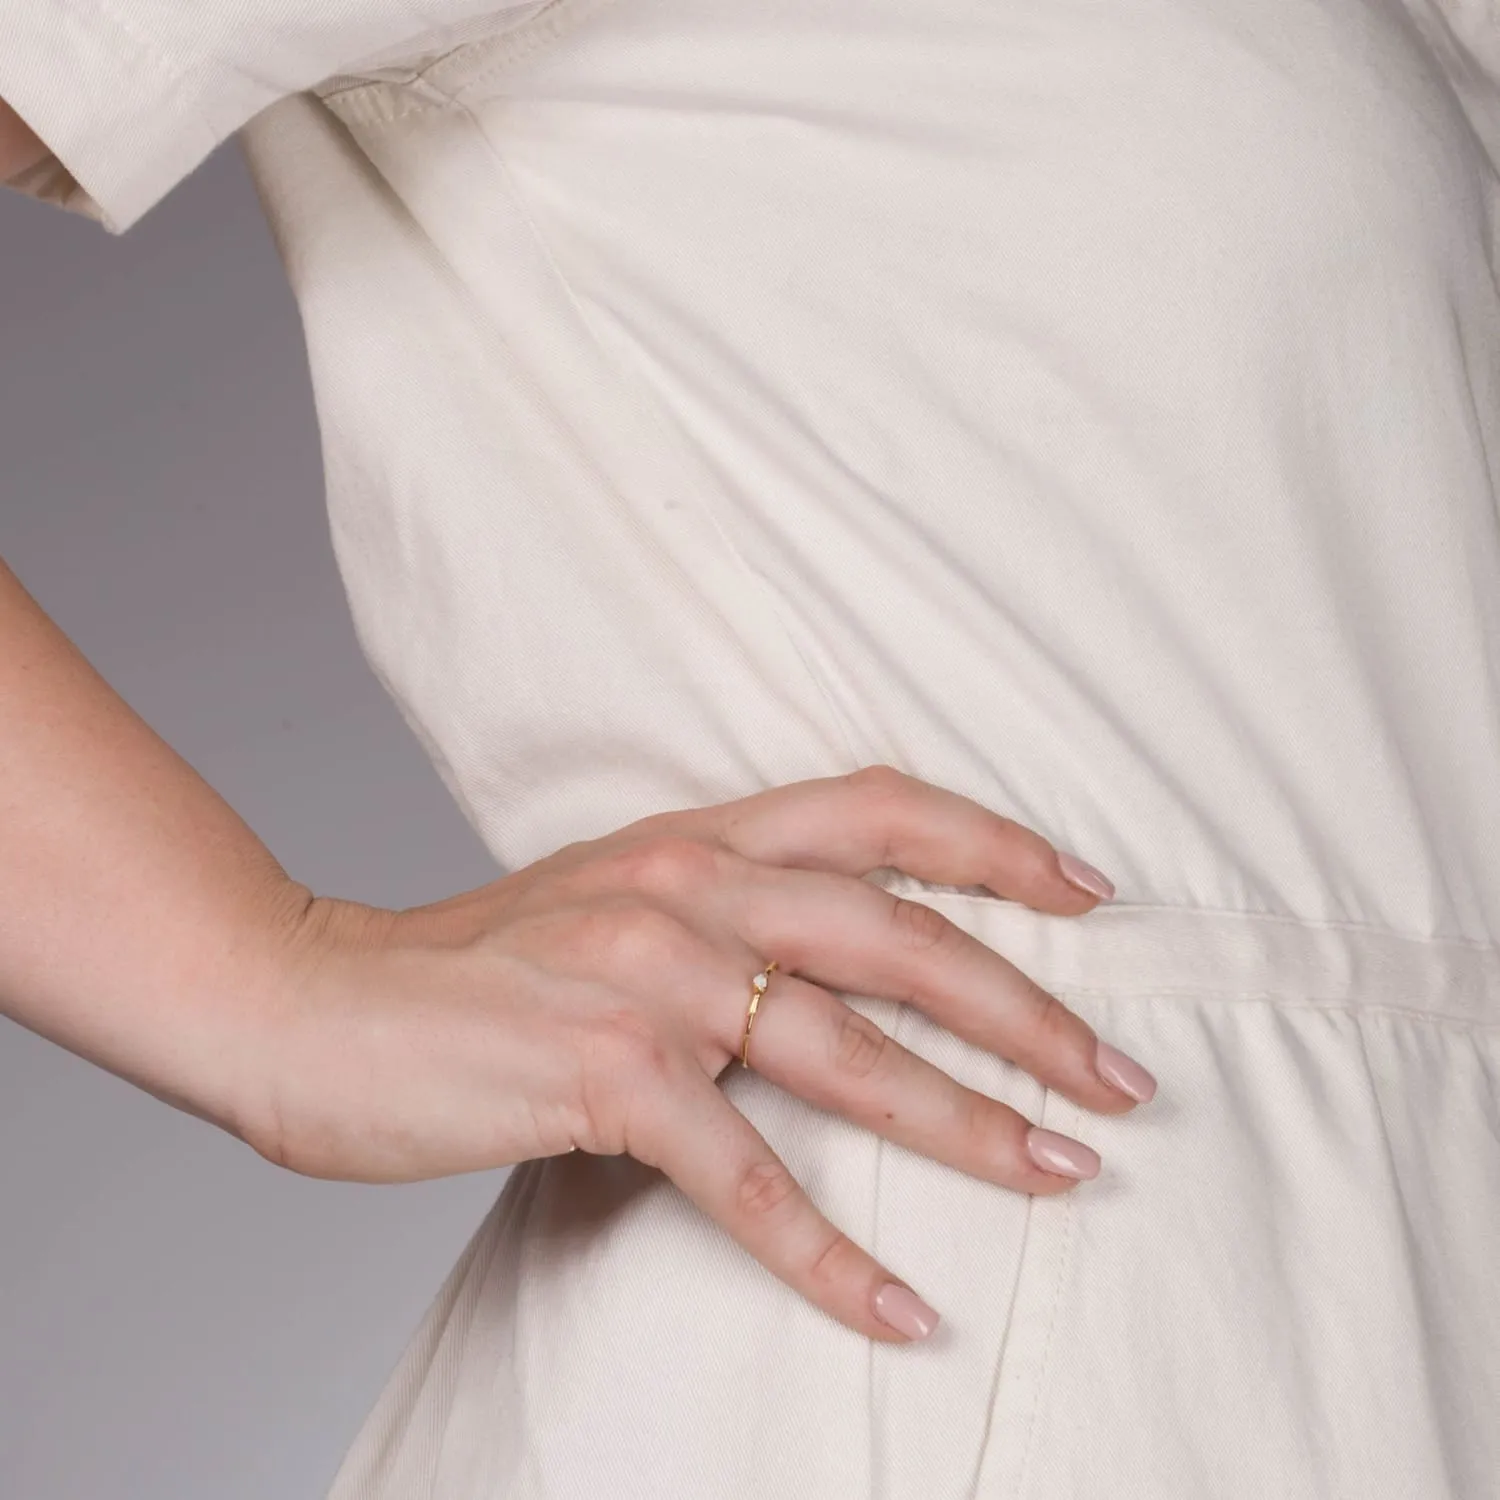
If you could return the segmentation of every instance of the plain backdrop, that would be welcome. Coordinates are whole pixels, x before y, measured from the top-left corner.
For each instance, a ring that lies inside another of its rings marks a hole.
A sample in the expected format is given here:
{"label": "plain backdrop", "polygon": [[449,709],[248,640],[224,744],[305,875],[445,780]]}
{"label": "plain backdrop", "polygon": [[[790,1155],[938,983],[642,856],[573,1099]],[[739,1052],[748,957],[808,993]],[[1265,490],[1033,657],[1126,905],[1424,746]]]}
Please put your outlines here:
{"label": "plain backdrop", "polygon": [[[122,696],[238,810],[290,873],[317,891],[395,907],[418,904],[478,885],[500,874],[359,654],[328,537],[316,420],[297,314],[237,146],[228,146],[122,237],[65,212],[0,190],[0,555]],[[15,1500],[318,1500],[422,1313],[503,1183],[504,1171],[399,1187],[318,1182],[274,1168],[236,1140],[0,1018],[0,1496]]]}

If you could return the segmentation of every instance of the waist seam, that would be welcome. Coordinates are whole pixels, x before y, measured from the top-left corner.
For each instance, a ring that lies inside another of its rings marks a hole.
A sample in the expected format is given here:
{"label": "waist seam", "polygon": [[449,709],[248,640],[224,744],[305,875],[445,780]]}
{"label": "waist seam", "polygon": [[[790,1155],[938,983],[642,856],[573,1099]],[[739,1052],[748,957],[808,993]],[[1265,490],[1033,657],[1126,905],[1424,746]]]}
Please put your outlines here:
{"label": "waist seam", "polygon": [[1413,936],[1373,925],[1178,905],[1119,902],[1102,904],[1082,916],[1061,916],[967,888],[943,887],[889,870],[875,881],[890,893],[934,907],[1041,986],[1054,994],[1268,1000],[1284,1006],[1431,1016],[1483,1027],[1500,1026],[1500,947],[1474,940]]}
{"label": "waist seam", "polygon": [[[1371,936],[1414,944],[1462,948],[1493,956],[1500,962],[1500,941],[1449,934],[1420,934],[1382,924],[1194,904],[1110,901],[1082,917],[1058,918],[1070,922],[1083,922],[1105,910],[1210,918],[1228,918],[1279,925],[1298,930],[1321,930]],[[979,905],[1035,910],[1009,898],[1003,898],[981,888],[949,886],[923,880],[899,870],[886,869],[874,872],[865,878],[896,895],[918,899],[930,897],[969,902]]]}
{"label": "waist seam", "polygon": [[1164,1000],[1187,999],[1206,1005],[1270,1004],[1280,1011],[1308,1010],[1350,1016],[1389,1016],[1476,1031],[1500,1031],[1500,1011],[1493,1017],[1456,1014],[1436,1007],[1404,1006],[1385,1001],[1365,1001],[1346,998],[1299,997],[1292,989],[1207,991],[1192,987],[1157,987],[1130,989],[1117,986],[1055,985],[1056,996],[1065,1002],[1071,997],[1114,999],[1130,1002],[1160,998]]}

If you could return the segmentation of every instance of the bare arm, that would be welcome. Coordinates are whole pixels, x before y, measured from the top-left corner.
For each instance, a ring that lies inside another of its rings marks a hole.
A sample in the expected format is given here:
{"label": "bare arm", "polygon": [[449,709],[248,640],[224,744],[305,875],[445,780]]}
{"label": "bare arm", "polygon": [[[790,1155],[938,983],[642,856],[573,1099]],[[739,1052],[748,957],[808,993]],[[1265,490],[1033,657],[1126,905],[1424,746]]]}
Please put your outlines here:
{"label": "bare arm", "polygon": [[272,962],[313,902],[311,891],[293,881],[234,810],[117,695],[0,560],[0,1012],[167,1101],[241,1136],[261,1040],[256,1018],[284,982]]}
{"label": "bare arm", "polygon": [[0,182],[34,166],[48,154],[48,148],[9,105],[0,99]]}

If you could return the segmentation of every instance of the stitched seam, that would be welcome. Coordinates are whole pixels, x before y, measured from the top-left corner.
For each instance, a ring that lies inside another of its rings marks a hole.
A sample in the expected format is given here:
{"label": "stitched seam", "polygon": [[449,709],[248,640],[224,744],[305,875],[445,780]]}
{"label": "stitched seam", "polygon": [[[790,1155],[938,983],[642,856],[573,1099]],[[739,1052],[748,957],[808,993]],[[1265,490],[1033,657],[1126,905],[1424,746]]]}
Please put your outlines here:
{"label": "stitched seam", "polygon": [[[490,81],[505,68],[526,58],[545,42],[553,41],[586,12],[608,4],[612,0],[550,0],[549,4],[529,16],[520,25],[495,37],[469,44],[472,52],[461,47],[433,64],[432,72],[442,63],[463,54],[464,69],[453,66],[460,76],[454,80],[433,80],[435,85],[454,95]],[[499,55],[480,60],[483,54],[491,50]],[[479,63],[471,72],[468,65]]]}
{"label": "stitched seam", "polygon": [[[1076,1218],[1075,1213],[1076,1192],[1064,1195],[1064,1219],[1062,1243],[1057,1253],[1058,1259],[1052,1302],[1048,1315],[1046,1339],[1034,1380],[1033,1404],[1016,1485],[1017,1500],[1024,1495],[1026,1480],[1038,1430],[1043,1392],[1046,1386],[1063,1289],[1070,1263]],[[1069,1131],[1076,1135],[1084,1110],[1075,1104],[1073,1118],[1069,1123]]]}
{"label": "stitched seam", "polygon": [[[873,1491],[877,1472],[875,1379],[877,1350],[880,1346],[876,1340],[867,1340],[865,1413],[866,1419],[866,1478]],[[883,1134],[875,1132],[872,1202],[868,1244],[869,1253],[879,1259],[886,1250],[879,1240],[880,1212],[886,1177],[888,1142]],[[891,1039],[899,1043],[911,1010],[907,1002],[895,1001],[896,1009],[888,1033]]]}
{"label": "stitched seam", "polygon": [[496,48],[502,48],[530,30],[563,0],[549,0],[545,4],[503,26],[492,34],[461,43],[445,51],[414,72],[412,82],[425,80],[434,71],[452,63],[455,59]]}
{"label": "stitched seam", "polygon": [[512,23],[495,34],[462,43],[438,55],[403,79],[357,79],[339,87],[313,91],[325,102],[375,98],[424,86],[437,92],[410,101],[404,108],[382,109],[376,123],[386,124],[426,110],[463,109],[438,75],[456,69],[460,59],[467,63],[483,54],[498,52],[503,55],[486,61],[480,71],[471,76],[461,72],[457,87],[491,76],[502,64],[525,57],[545,40],[553,38],[561,28],[554,15],[560,5],[566,7],[571,0],[548,0],[547,4]]}
{"label": "stitched seam", "polygon": [[[1289,927],[1371,934],[1429,946],[1455,946],[1500,956],[1500,942],[1457,935],[1411,933],[1380,924],[1334,919],[1305,918],[1287,914],[1175,903],[1125,902],[1107,902],[1100,910],[1156,912],[1187,915],[1226,916]],[[1021,904],[996,896],[957,890],[933,889],[901,883],[890,893],[945,900],[959,900],[983,905],[1013,907]]]}
{"label": "stitched seam", "polygon": [[1050,991],[1062,1000],[1071,995],[1125,999],[1189,996],[1207,1003],[1236,1004],[1245,1002],[1274,1004],[1278,1010],[1312,1010],[1340,1013],[1356,1018],[1368,1015],[1384,1014],[1469,1030],[1485,1031],[1500,1030],[1500,1020],[1476,1020],[1443,1012],[1376,1002],[1371,1003],[1343,1000],[1286,1000],[1285,991],[1209,992],[1199,987],[1154,987],[1131,989],[1112,986],[1052,986]]}
{"label": "stitched seam", "polygon": [[1004,1377],[1017,1326],[1016,1321],[1022,1306],[1022,1285],[1026,1274],[1028,1249],[1032,1247],[1036,1232],[1034,1223],[1038,1201],[1037,1194],[1029,1196],[1018,1249],[1017,1269],[1007,1309],[1005,1327],[1000,1348],[997,1352],[989,1399],[986,1409],[984,1429],[978,1448],[968,1500],[979,1500],[979,1488],[991,1458],[992,1445],[995,1441],[996,1417],[1000,1402],[1005,1395]]}
{"label": "stitched seam", "polygon": [[[449,110],[457,108],[450,100],[420,99],[411,101],[397,109],[381,109],[378,114],[364,115],[356,122],[360,129],[378,130],[413,115],[434,110]],[[372,83],[325,96],[323,102],[329,105],[337,115],[344,100],[354,102],[372,98],[389,90],[392,86],[382,83]]]}

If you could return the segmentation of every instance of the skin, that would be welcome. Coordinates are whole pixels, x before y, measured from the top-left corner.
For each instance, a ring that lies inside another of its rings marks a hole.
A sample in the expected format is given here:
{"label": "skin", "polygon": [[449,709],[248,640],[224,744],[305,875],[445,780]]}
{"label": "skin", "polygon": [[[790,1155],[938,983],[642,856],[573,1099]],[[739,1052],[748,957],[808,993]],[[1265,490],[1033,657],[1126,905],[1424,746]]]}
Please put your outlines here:
{"label": "skin", "polygon": [[978,884],[1043,912],[1081,916],[1098,903],[1062,878],[1053,846],[1034,831],[886,765],[780,787],[727,803],[655,815],[437,903],[395,911],[321,895],[291,878],[232,808],[111,689],[3,563],[0,567],[0,964],[0,1012],[146,1090],[235,1134],[268,1160],[305,1176],[369,1182],[407,1181],[509,1164],[570,1150],[629,1155],[659,1168],[770,1270],[846,1324],[882,1340],[902,1337],[875,1316],[872,1299],[891,1275],[822,1216],[771,1149],[714,1084],[737,1058],[751,976],[772,953],[780,962],[753,1029],[753,1066],[799,1096],[978,1177],[1031,1194],[1070,1191],[1076,1181],[1041,1169],[1024,1148],[1030,1122],[1003,1103],[966,1089],[848,1008],[831,990],[909,1000],[955,1032],[1010,1059],[1087,1109],[1116,1115],[1136,1106],[1094,1073],[1094,1031],[1011,964],[929,907],[893,895],[858,877],[888,865],[943,884]]}
{"label": "skin", "polygon": [[[1005,1104],[964,1088],[843,1003],[834,991],[904,1000],[1094,1112],[1122,1115],[1137,1104],[1095,1073],[1095,1032],[1061,1002],[932,908],[888,893],[859,877],[887,866],[942,884],[977,885],[1043,912],[1080,917],[1099,902],[1064,879],[1054,847],[1037,832],[886,765],[775,788],[725,803],[658,814],[437,903],[394,911],[316,893],[289,875],[233,809],[118,696],[0,560],[0,1014],[237,1137],[270,1162],[310,1177],[392,1183],[502,1166],[569,1151],[629,1155],[659,1169],[769,1270],[840,1321],[878,1341],[906,1341],[875,1310],[879,1289],[899,1280],[827,1220],[715,1080],[738,1060],[751,974],[779,960],[753,1029],[751,1065],[777,1084],[892,1140],[1008,1189],[1050,1196],[1078,1184],[1042,1168],[1026,1150],[1031,1122]],[[0,176],[32,165],[46,150],[13,112],[0,105]]]}
{"label": "skin", "polygon": [[0,99],[0,181],[8,178],[34,165],[48,154],[48,149],[9,105]]}

